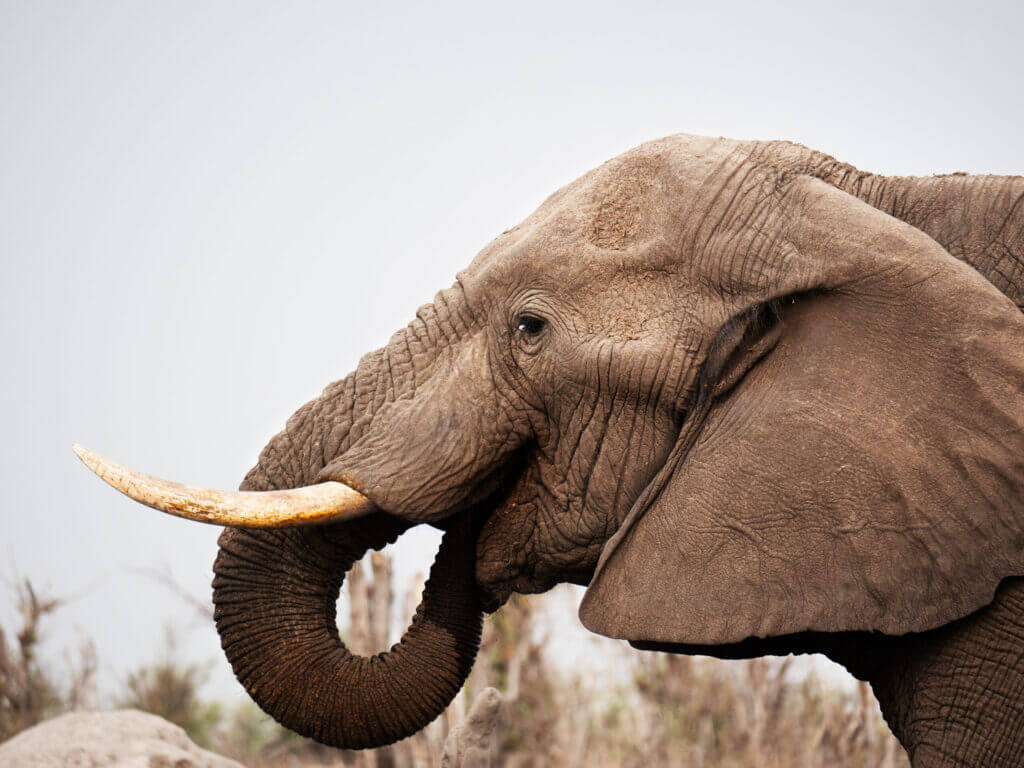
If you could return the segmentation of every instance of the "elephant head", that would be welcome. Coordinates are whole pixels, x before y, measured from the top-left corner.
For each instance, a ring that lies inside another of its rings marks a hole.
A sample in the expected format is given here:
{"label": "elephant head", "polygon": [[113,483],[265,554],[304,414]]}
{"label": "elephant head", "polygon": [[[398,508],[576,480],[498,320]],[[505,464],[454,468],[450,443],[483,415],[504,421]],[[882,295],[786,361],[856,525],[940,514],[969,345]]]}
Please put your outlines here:
{"label": "elephant head", "polygon": [[[260,705],[284,725],[326,743],[352,748],[379,745],[407,736],[437,716],[465,680],[479,641],[481,609],[496,610],[512,592],[538,592],[565,581],[588,585],[580,617],[590,630],[634,642],[717,646],[801,632],[919,632],[950,622],[988,604],[1002,579],[1024,573],[1024,318],[1020,312],[1023,179],[1001,180],[1004,217],[971,206],[969,179],[927,183],[871,176],[797,145],[679,136],[645,144],[601,166],[553,194],[527,220],[497,237],[405,328],[292,417],[242,482],[242,491],[340,494],[348,500],[324,510],[308,498],[182,492],[174,505],[153,481],[133,478],[122,486],[147,500],[238,526],[268,523],[271,529],[228,527],[221,536],[214,581],[217,628],[237,676]],[[423,522],[446,530],[420,609],[401,643],[370,659],[352,656],[338,639],[333,605],[351,562]],[[270,504],[270,518],[232,517],[234,506]],[[958,222],[936,212],[962,211]]]}

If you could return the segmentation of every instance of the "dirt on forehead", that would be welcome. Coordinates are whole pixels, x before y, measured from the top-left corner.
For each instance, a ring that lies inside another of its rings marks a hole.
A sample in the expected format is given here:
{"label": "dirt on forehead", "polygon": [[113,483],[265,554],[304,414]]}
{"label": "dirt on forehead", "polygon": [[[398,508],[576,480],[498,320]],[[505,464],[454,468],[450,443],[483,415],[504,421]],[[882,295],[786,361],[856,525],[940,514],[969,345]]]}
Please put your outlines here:
{"label": "dirt on forehead", "polygon": [[657,217],[666,212],[667,200],[658,200],[658,195],[667,192],[667,188],[679,185],[668,177],[692,175],[696,178],[712,171],[729,151],[737,147],[739,143],[685,134],[677,134],[643,144],[606,163],[581,179],[588,191],[582,206],[586,222],[586,236],[593,245],[607,250],[624,250],[651,234]]}
{"label": "dirt on forehead", "polygon": [[632,153],[611,162],[597,171],[592,201],[589,208],[592,213],[586,235],[593,245],[610,250],[624,250],[637,240],[643,231],[644,203],[663,164],[662,158],[641,153]]}

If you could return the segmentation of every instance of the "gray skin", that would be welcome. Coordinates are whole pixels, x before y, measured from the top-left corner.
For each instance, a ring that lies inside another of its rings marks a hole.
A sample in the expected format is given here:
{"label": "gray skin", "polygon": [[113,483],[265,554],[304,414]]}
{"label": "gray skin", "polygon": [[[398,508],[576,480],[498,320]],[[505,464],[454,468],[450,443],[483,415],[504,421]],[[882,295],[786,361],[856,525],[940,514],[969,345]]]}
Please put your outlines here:
{"label": "gray skin", "polygon": [[[264,708],[291,728],[339,746],[369,747],[404,737],[437,715],[468,673],[478,641],[480,609],[495,610],[514,592],[539,593],[562,581],[588,585],[580,616],[589,629],[645,648],[733,657],[782,653],[824,652],[872,683],[891,727],[917,766],[1024,764],[1024,586],[1024,494],[1024,177],[888,178],[865,173],[796,144],[728,141],[681,135],[641,145],[560,189],[523,223],[499,236],[387,346],[364,357],[356,371],[301,408],[265,449],[241,488],[260,491],[338,479],[368,495],[382,512],[354,523],[284,531],[225,531],[215,573],[218,629],[238,677]],[[422,522],[447,530],[422,607],[402,644],[372,662],[349,656],[333,628],[334,598],[350,562]]]}

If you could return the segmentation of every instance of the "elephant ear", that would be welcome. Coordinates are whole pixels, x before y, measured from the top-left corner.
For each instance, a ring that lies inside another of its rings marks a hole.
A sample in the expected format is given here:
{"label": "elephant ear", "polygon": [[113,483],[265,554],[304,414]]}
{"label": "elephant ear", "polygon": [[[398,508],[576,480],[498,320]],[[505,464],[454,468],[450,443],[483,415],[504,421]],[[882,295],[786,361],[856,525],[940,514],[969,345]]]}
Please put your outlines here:
{"label": "elephant ear", "polygon": [[682,436],[673,457],[606,545],[579,612],[584,625],[598,633],[637,642],[719,645],[804,631],[875,630],[890,634],[923,631],[962,617],[988,603],[1003,577],[1024,575],[1024,315],[988,282],[921,232],[820,181],[800,177],[774,205],[778,236],[763,262],[761,285],[747,287],[747,309],[771,298],[782,299],[777,344],[727,392],[711,385],[706,418],[694,437]]}

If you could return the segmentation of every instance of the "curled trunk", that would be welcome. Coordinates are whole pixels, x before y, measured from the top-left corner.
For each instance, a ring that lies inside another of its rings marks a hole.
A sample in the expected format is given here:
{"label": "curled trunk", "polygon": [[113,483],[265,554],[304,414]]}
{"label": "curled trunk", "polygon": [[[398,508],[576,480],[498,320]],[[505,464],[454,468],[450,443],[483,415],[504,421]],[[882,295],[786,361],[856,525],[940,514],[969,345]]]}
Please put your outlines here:
{"label": "curled trunk", "polygon": [[370,657],[354,656],[341,641],[335,621],[337,597],[346,572],[368,549],[378,549],[395,540],[408,525],[382,513],[351,522],[319,527],[257,531],[229,529],[222,534],[214,572],[215,619],[224,649],[238,679],[263,710],[288,728],[325,744],[345,748],[367,748],[388,744],[415,733],[440,714],[462,686],[479,648],[482,617],[474,579],[474,533],[466,516],[445,533],[417,612],[400,642],[386,652]]}
{"label": "curled trunk", "polygon": [[[434,413],[448,414],[435,396],[426,410],[415,407],[417,392],[433,397],[447,368],[437,360],[479,361],[475,347],[449,348],[467,335],[466,312],[459,287],[443,292],[385,347],[364,357],[354,373],[330,386],[290,417],[284,430],[271,439],[241,486],[244,491],[267,491],[300,487],[335,478],[320,477],[330,466],[384,511],[342,522],[301,528],[252,530],[228,529],[222,535],[214,572],[215,619],[223,647],[239,681],[266,712],[288,728],[326,744],[346,748],[383,746],[417,732],[440,714],[461,687],[472,666],[479,645],[482,617],[474,571],[476,529],[469,512],[455,513],[438,552],[418,610],[401,641],[385,653],[364,657],[352,654],[341,641],[335,622],[337,598],[347,570],[369,550],[383,548],[408,528],[422,506],[438,517],[454,513],[453,500],[436,493],[427,500],[415,492],[428,483],[441,451],[433,444],[410,453],[409,436],[437,437]],[[425,426],[411,417],[422,412],[428,416]]]}

